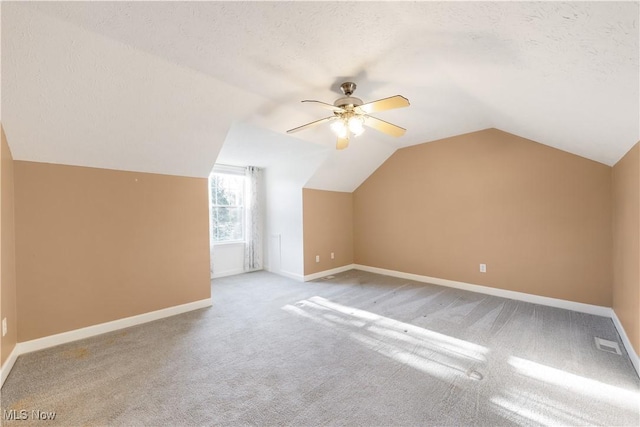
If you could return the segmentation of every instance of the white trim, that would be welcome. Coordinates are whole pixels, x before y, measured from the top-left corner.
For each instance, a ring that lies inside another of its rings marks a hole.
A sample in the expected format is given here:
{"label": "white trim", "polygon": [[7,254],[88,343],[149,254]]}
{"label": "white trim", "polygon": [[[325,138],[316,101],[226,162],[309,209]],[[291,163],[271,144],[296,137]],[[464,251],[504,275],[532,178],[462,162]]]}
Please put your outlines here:
{"label": "white trim", "polygon": [[[631,344],[625,330],[615,312],[612,308],[569,301],[517,292],[443,279],[356,264],[350,264],[344,266],[304,276],[286,271],[273,272],[299,281],[308,281],[331,274],[336,274],[353,269],[444,286],[528,302],[592,314],[611,318],[620,336],[634,368],[640,377],[640,358]],[[82,339],[164,318],[194,310],[211,306],[211,298],[163,309],[59,334],[16,344],[8,358],[0,368],[0,388],[4,384],[19,355]]]}
{"label": "white trim", "polygon": [[305,275],[303,279],[305,282],[313,280],[324,277],[328,275],[336,274],[351,270],[355,268],[355,264],[351,264],[339,267],[307,275]]}
{"label": "white trim", "polygon": [[184,313],[190,311],[211,306],[212,304],[211,298],[201,300],[171,307],[120,319],[83,328],[24,342],[18,343],[19,354],[23,354],[55,346],[125,328]]}
{"label": "white trim", "polygon": [[247,243],[243,240],[237,240],[233,241],[227,241],[213,242],[211,245],[210,249],[212,249],[218,246],[232,246],[236,245],[241,246],[239,245],[244,245]]}
{"label": "white trim", "polygon": [[15,362],[15,358],[23,354],[32,352],[79,340],[114,331],[146,323],[168,317],[211,306],[212,302],[211,298],[205,299],[137,315],[79,329],[18,343],[15,347],[9,358],[2,367],[1,376],[2,384],[9,373]]}
{"label": "white trim", "polygon": [[611,318],[617,330],[624,345],[628,355],[638,375],[640,376],[640,358],[633,347],[627,335],[625,330],[615,312],[615,310],[611,309]]}
{"label": "white trim", "polygon": [[277,271],[272,271],[273,273],[286,277],[299,281],[303,282],[304,280],[304,276],[300,274],[296,273],[294,273],[284,270],[281,270]]}
{"label": "white trim", "polygon": [[245,176],[246,167],[242,166],[231,165],[221,164],[215,163],[210,176],[214,174],[222,174]]}
{"label": "white trim", "polygon": [[436,278],[363,265],[355,264],[352,267],[358,270],[428,283],[506,298],[559,308],[611,318],[619,334],[632,364],[638,375],[640,376],[640,358],[631,344],[624,328],[616,314],[612,308],[541,296],[519,292],[466,283],[445,279]]}
{"label": "white trim", "polygon": [[354,268],[360,270],[385,275],[428,283],[480,293],[511,299],[575,311],[606,317],[611,317],[611,308],[559,299],[513,291],[472,284],[445,279],[431,277],[385,269],[355,264]]}
{"label": "white trim", "polygon": [[5,362],[0,368],[0,388],[1,388],[13,367],[17,359],[18,355],[18,345],[16,345]]}
{"label": "white trim", "polygon": [[218,273],[214,273],[211,277],[213,279],[225,277],[235,275],[241,274],[245,272],[242,268],[238,268],[240,269],[232,269],[223,271]]}

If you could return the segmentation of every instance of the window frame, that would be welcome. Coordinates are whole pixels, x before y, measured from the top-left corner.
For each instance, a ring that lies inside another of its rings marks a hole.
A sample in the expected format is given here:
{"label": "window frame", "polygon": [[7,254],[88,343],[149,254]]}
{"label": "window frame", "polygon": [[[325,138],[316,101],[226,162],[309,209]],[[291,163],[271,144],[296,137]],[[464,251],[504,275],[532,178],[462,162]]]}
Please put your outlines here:
{"label": "window frame", "polygon": [[[241,167],[237,167],[222,165],[216,165],[209,176],[208,183],[209,212],[210,232],[210,242],[212,246],[221,245],[246,244],[246,184],[245,169]],[[241,239],[216,240],[215,229],[214,208],[235,208],[240,210],[240,224],[242,236]],[[226,205],[214,204],[212,198],[214,191],[214,179],[216,175],[227,176],[241,178],[242,185],[239,193],[243,203],[237,204],[230,204]]]}

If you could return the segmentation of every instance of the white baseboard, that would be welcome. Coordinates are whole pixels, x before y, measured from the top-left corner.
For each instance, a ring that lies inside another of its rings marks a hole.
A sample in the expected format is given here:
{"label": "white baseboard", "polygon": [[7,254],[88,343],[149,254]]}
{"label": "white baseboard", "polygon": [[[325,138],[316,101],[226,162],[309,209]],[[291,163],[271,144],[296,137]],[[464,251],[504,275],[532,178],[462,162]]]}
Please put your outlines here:
{"label": "white baseboard", "polygon": [[336,274],[355,269],[355,265],[353,264],[342,266],[331,269],[303,276],[305,282],[313,280],[324,277],[328,275]]}
{"label": "white baseboard", "polygon": [[18,355],[18,350],[16,345],[5,362],[0,368],[0,388],[1,388],[13,367],[17,359]]}
{"label": "white baseboard", "polygon": [[611,318],[620,336],[631,361],[639,377],[640,375],[640,358],[633,347],[627,335],[625,330],[615,312],[612,308],[611,310]]}
{"label": "white baseboard", "polygon": [[225,277],[235,275],[241,274],[245,272],[244,269],[240,268],[240,269],[227,270],[225,271],[214,273],[211,277],[212,279]]}
{"label": "white baseboard", "polygon": [[541,296],[519,292],[466,283],[445,279],[437,278],[367,266],[356,264],[354,268],[360,270],[385,275],[428,283],[480,293],[511,299],[575,311],[606,317],[611,317],[611,308],[559,299]]}
{"label": "white baseboard", "polygon": [[32,340],[18,343],[14,349],[10,357],[2,367],[2,385],[12,367],[15,360],[10,358],[15,354],[15,358],[22,354],[28,353],[79,340],[149,322],[199,309],[208,307],[212,305],[212,298],[205,299],[129,317],[66,332]]}
{"label": "white baseboard", "polygon": [[298,281],[304,281],[304,276],[300,274],[291,272],[284,270],[280,270],[278,271],[273,271],[274,275],[275,274],[281,275]]}
{"label": "white baseboard", "polygon": [[[623,327],[614,310],[608,307],[599,306],[546,297],[443,279],[356,264],[348,265],[304,276],[282,270],[278,274],[300,281],[314,280],[332,274],[336,274],[353,269],[444,286],[501,297],[592,314],[611,318],[621,338],[636,372],[640,375],[640,358],[633,348]],[[202,300],[138,315],[59,334],[24,342],[17,344],[6,361],[0,368],[0,388],[4,384],[19,355],[114,331],[202,308],[208,307],[212,305],[211,297]]]}
{"label": "white baseboard", "polygon": [[353,267],[358,270],[428,283],[486,294],[511,299],[559,308],[611,318],[622,340],[631,362],[640,377],[640,359],[630,342],[625,330],[613,309],[609,307],[599,306],[553,298],[506,290],[443,279],[379,268],[355,264]]}

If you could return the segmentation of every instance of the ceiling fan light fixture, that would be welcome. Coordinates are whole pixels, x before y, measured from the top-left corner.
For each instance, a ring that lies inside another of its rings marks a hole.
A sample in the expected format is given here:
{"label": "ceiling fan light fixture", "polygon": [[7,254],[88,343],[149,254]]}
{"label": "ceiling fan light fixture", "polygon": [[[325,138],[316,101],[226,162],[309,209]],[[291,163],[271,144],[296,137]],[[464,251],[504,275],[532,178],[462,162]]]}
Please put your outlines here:
{"label": "ceiling fan light fixture", "polygon": [[353,116],[348,119],[348,125],[347,125],[349,130],[354,136],[358,136],[364,132],[364,121],[363,117],[359,116]]}
{"label": "ceiling fan light fixture", "polygon": [[335,120],[330,126],[333,132],[340,138],[345,138],[347,137],[348,129],[349,129],[344,120],[340,119],[339,120]]}
{"label": "ceiling fan light fixture", "polygon": [[410,106],[408,99],[400,95],[393,96],[366,103],[360,99],[352,96],[356,88],[356,84],[352,82],[346,82],[341,85],[341,90],[345,96],[338,99],[332,104],[314,100],[303,100],[304,103],[312,103],[333,112],[333,116],[323,118],[286,131],[292,133],[313,127],[323,123],[331,122],[330,127],[337,136],[336,149],[341,150],[347,148],[351,136],[358,136],[363,133],[365,125],[379,131],[395,137],[403,136],[406,129],[371,116],[369,114],[404,107]]}

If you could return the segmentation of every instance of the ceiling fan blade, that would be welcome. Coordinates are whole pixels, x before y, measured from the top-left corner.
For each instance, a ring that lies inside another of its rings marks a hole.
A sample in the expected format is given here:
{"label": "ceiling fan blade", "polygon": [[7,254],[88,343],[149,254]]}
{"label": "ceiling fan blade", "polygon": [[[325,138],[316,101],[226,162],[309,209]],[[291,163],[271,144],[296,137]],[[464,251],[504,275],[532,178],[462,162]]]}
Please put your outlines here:
{"label": "ceiling fan blade", "polygon": [[364,116],[364,125],[372,128],[392,136],[398,137],[403,135],[407,130],[403,128],[390,123],[370,116]]}
{"label": "ceiling fan blade", "polygon": [[312,122],[306,124],[286,131],[288,132],[286,133],[292,133],[307,129],[308,128],[313,127],[328,121],[334,120],[337,116],[330,116],[332,117],[328,117]]}
{"label": "ceiling fan blade", "polygon": [[390,97],[374,101],[358,106],[355,110],[366,114],[398,108],[406,107],[410,105],[408,99],[400,95]]}
{"label": "ceiling fan blade", "polygon": [[338,137],[336,145],[336,149],[338,150],[342,150],[348,147],[349,143],[349,138],[342,138]]}
{"label": "ceiling fan blade", "polygon": [[316,104],[321,107],[335,112],[339,112],[340,113],[346,111],[342,108],[338,107],[334,106],[334,105],[319,101],[313,100],[304,100],[300,102],[307,103],[312,103]]}

